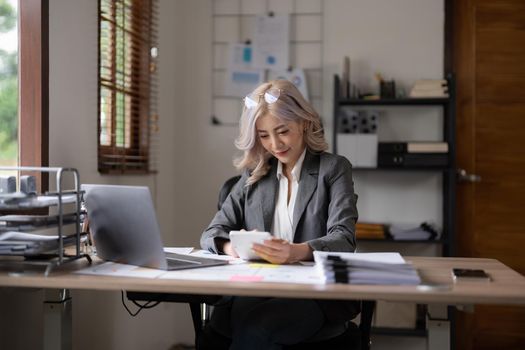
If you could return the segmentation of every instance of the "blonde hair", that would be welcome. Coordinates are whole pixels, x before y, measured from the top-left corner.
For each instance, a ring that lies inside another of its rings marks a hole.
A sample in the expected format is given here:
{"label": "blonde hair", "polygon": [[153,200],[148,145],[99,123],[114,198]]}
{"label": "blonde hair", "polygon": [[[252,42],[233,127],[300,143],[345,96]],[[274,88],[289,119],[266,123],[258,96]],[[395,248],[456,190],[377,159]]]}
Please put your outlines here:
{"label": "blonde hair", "polygon": [[[269,113],[285,122],[299,122],[303,121],[305,129],[303,136],[307,149],[313,152],[321,152],[327,150],[328,146],[324,138],[324,133],[320,117],[308,101],[307,102],[297,88],[289,80],[275,80],[262,84],[253,91],[253,95],[261,96],[258,105],[252,108],[244,108],[241,116],[239,135],[235,141],[236,147],[244,154],[233,162],[238,170],[249,170],[251,173],[245,185],[250,185],[256,182],[269,172],[270,166],[268,161],[271,157],[270,153],[266,151],[260,142],[256,129],[256,121],[261,117]],[[272,89],[280,89],[280,95],[276,102],[268,104],[263,97],[266,91]]]}

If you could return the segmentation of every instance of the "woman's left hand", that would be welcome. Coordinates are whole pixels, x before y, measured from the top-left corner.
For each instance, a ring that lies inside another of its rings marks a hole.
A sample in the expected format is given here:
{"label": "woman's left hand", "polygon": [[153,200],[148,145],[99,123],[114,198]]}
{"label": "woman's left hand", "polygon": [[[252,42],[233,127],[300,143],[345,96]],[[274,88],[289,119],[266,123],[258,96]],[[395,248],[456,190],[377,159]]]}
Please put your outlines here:
{"label": "woman's left hand", "polygon": [[255,243],[252,248],[256,254],[260,256],[263,259],[274,264],[282,264],[293,263],[302,260],[308,260],[312,258],[312,251],[308,244],[304,243],[297,244],[291,243],[283,239],[273,238],[272,239],[264,241],[264,244],[259,244]]}

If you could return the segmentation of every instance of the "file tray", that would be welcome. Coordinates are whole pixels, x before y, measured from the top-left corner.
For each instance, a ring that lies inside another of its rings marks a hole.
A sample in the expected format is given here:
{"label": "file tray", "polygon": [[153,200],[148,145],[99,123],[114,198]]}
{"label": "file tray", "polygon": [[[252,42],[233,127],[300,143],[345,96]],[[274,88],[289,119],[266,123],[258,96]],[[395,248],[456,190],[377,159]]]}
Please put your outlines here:
{"label": "file tray", "polygon": [[[2,232],[15,231],[29,232],[32,231],[55,227],[59,222],[59,215],[5,215],[0,217],[0,239],[1,241]],[[63,224],[74,224],[76,220],[76,213],[63,214]],[[81,212],[81,218],[84,213],[86,212]]]}
{"label": "file tray", "polygon": [[[20,189],[20,177],[29,173],[41,174],[48,173],[51,181],[56,180],[56,190],[52,192],[27,194],[22,192],[6,193],[0,194],[0,210],[9,210],[11,215],[0,216],[0,265],[13,264],[27,265],[26,264],[45,266],[45,275],[49,274],[52,269],[65,263],[84,258],[91,262],[91,256],[82,253],[80,247],[82,241],[87,239],[87,234],[81,232],[81,219],[84,213],[81,209],[81,191],[78,171],[73,168],[49,167],[0,167],[0,172],[8,171],[17,175],[18,188]],[[31,209],[42,208],[49,208],[54,207],[52,214],[42,215],[26,215]],[[73,188],[64,189],[64,177],[69,177],[74,184]],[[66,254],[64,249],[68,246],[73,247],[73,254]],[[38,230],[46,230],[45,233],[38,234]],[[66,226],[70,227],[66,235]],[[17,256],[22,259],[12,259]]]}
{"label": "file tray", "polygon": [[[51,254],[59,248],[59,240],[57,236],[50,236],[32,235],[37,236],[40,238],[24,238],[23,236],[17,237],[16,236],[3,239],[3,235],[11,233],[19,233],[17,232],[10,231],[0,235],[0,255],[10,255],[33,256],[38,255]],[[73,246],[76,242],[76,235],[63,236],[63,243],[64,247]],[[87,233],[81,233],[81,242],[85,242],[87,239]],[[24,236],[29,234],[22,233]]]}
{"label": "file tray", "polygon": [[[16,193],[9,195],[0,195],[0,209],[7,209],[11,210],[16,209],[26,209],[41,208],[55,206],[59,206],[59,200],[58,195],[54,195],[48,194],[39,196],[35,195],[27,195]],[[63,193],[61,200],[61,204],[75,203],[77,197],[73,194],[65,195]]]}

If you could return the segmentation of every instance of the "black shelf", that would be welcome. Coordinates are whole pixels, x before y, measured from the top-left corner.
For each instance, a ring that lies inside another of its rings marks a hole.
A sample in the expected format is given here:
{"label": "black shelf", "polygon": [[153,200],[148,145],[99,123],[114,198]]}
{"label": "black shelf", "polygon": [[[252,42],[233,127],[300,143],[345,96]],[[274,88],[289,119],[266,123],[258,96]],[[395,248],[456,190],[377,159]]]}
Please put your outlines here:
{"label": "black shelf", "polygon": [[370,238],[357,238],[358,243],[359,242],[367,242],[388,243],[394,243],[398,244],[415,243],[436,244],[442,244],[446,243],[444,241],[440,239],[424,240],[396,240],[389,238],[380,239]]}
{"label": "black shelf", "polygon": [[362,99],[337,99],[336,102],[341,106],[429,106],[436,105],[434,106],[446,105],[450,102],[450,98],[397,98],[395,99],[378,99],[374,100]]}
{"label": "black shelf", "polygon": [[455,86],[452,74],[447,76],[447,84],[449,97],[443,98],[403,98],[381,99],[366,99],[348,98],[341,96],[340,81],[339,77],[335,74],[334,79],[333,133],[333,151],[337,154],[338,137],[342,135],[338,129],[341,108],[346,106],[359,107],[389,106],[394,107],[404,106],[429,107],[437,107],[443,109],[443,142],[448,143],[448,163],[433,166],[423,165],[362,167],[356,166],[352,169],[357,173],[376,172],[385,172],[385,177],[391,172],[419,172],[440,173],[443,179],[442,192],[443,202],[442,207],[443,217],[441,238],[437,240],[400,240],[385,239],[381,240],[373,239],[360,239],[360,241],[394,243],[417,243],[442,244],[442,256],[455,256],[455,229],[455,193],[456,189],[455,138]]}
{"label": "black shelf", "polygon": [[427,330],[423,328],[420,329],[416,328],[413,329],[409,328],[399,328],[379,327],[372,327],[371,332],[372,334],[379,335],[400,336],[427,337]]}
{"label": "black shelf", "polygon": [[436,171],[445,172],[449,171],[449,167],[439,166],[411,166],[395,167],[393,166],[389,167],[383,166],[378,167],[353,167],[352,170],[357,171],[425,171],[434,172]]}

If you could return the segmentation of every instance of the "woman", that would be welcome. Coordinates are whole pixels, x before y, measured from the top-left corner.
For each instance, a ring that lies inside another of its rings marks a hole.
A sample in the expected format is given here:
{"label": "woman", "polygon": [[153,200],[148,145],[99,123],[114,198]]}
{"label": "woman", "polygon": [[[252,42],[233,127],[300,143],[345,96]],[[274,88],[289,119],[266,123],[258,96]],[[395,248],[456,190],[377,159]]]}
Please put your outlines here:
{"label": "woman", "polygon": [[[353,188],[351,165],[344,157],[326,153],[327,146],[319,116],[293,84],[285,80],[275,80],[261,85],[245,98],[245,106],[240,123],[240,134],[236,141],[236,147],[245,153],[236,162],[236,167],[244,172],[201,238],[201,248],[217,253],[237,256],[229,240],[229,232],[233,230],[256,230],[269,232],[274,236],[262,244],[255,244],[252,250],[263,259],[271,263],[284,264],[313,259],[313,250],[351,252],[355,250],[355,224],[357,220],[356,197]],[[211,322],[212,329],[233,340],[230,349],[281,349],[283,345],[297,344],[313,337],[327,323],[343,323],[355,317],[359,311],[358,303],[291,299],[234,297],[229,304],[215,309]]]}

